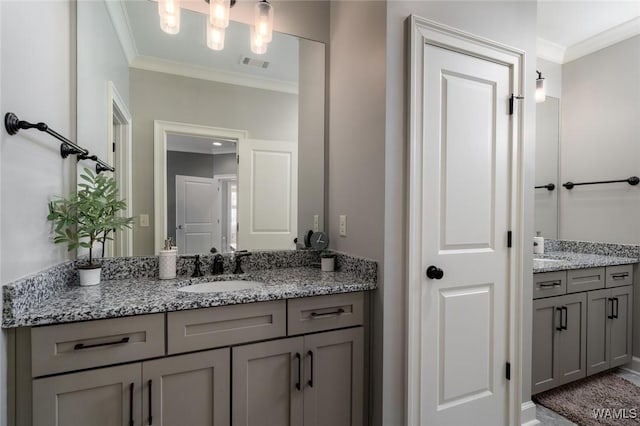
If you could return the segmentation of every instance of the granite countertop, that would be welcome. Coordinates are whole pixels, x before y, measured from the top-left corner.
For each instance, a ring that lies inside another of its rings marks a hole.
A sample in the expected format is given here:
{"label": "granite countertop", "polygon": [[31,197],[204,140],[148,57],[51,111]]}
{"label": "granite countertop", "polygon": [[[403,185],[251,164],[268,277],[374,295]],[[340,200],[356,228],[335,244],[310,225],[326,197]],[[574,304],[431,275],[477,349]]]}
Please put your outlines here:
{"label": "granite countertop", "polygon": [[[96,286],[86,287],[70,285],[59,288],[45,299],[36,301],[10,315],[4,315],[2,327],[30,326],[109,318],[201,308],[235,304],[371,290],[376,288],[376,281],[351,272],[324,272],[312,267],[294,267],[268,270],[258,270],[242,275],[230,275],[208,276],[196,279],[186,277],[170,280],[160,280],[156,278],[139,278],[107,280]],[[219,280],[239,280],[237,279],[260,281],[266,285],[247,290],[218,293],[189,293],[178,291],[179,287],[200,282]]]}
{"label": "granite countertop", "polygon": [[545,252],[545,254],[538,254],[534,255],[533,273],[537,273],[587,268],[608,266],[639,263],[638,258],[616,256],[597,254],[592,254],[569,252]]}

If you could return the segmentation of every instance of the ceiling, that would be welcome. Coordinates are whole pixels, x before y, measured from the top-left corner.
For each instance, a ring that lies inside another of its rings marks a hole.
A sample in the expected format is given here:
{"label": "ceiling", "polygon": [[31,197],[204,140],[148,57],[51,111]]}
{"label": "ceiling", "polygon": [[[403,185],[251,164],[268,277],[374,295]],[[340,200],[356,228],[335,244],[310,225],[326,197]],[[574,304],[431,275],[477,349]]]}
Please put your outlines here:
{"label": "ceiling", "polygon": [[606,1],[562,0],[538,0],[537,28],[538,40],[538,56],[559,63],[565,63],[636,35],[640,34],[640,0],[621,1],[613,0]]}
{"label": "ceiling", "polygon": [[[249,25],[232,21],[226,30],[225,39],[225,48],[221,51],[213,51],[206,46],[206,15],[182,8],[180,33],[173,35],[166,34],[160,28],[156,1],[121,0],[119,10],[125,25],[118,25],[114,22],[120,40],[130,45],[128,59],[132,67],[249,86],[296,93],[298,81],[298,39],[292,36],[274,32],[272,41],[268,47],[267,53],[260,55],[253,54],[250,49]],[[268,68],[242,64],[243,57],[269,62]],[[110,15],[114,21],[114,8],[110,6]],[[233,19],[233,8],[230,17]]]}

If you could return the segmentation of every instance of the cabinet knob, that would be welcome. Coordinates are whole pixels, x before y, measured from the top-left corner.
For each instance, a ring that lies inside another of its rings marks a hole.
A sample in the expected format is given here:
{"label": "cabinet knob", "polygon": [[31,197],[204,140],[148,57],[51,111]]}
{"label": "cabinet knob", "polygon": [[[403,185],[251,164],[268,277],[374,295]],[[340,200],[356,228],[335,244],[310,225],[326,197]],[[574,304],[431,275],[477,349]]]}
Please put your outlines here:
{"label": "cabinet knob", "polygon": [[433,265],[432,265],[427,268],[426,272],[426,276],[430,279],[435,279],[439,280],[443,278],[444,274],[443,270]]}

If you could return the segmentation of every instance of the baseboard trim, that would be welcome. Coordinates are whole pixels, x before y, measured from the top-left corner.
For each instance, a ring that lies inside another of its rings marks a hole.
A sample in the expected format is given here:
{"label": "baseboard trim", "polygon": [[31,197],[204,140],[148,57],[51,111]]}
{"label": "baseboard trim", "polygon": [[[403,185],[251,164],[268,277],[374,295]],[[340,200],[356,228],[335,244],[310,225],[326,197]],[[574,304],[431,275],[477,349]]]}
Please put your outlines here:
{"label": "baseboard trim", "polygon": [[628,371],[629,371],[635,374],[640,375],[640,357],[638,357],[634,356],[631,362],[621,367],[621,369]]}
{"label": "baseboard trim", "polygon": [[532,401],[528,401],[521,404],[521,422],[522,426],[535,426],[541,424],[536,418],[536,405]]}

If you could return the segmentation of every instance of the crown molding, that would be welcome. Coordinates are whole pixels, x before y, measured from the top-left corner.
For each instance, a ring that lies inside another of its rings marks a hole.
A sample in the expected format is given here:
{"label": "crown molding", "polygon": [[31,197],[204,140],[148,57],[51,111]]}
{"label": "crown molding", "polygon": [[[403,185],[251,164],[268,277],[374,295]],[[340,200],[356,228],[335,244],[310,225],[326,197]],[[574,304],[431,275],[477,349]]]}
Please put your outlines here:
{"label": "crown molding", "polygon": [[112,1],[104,0],[105,6],[113,24],[116,33],[128,63],[130,65],[137,56],[139,55],[137,49],[126,11],[122,1]]}
{"label": "crown molding", "polygon": [[559,64],[564,63],[565,52],[566,50],[563,46],[544,39],[537,37],[536,50],[537,57]]}
{"label": "crown molding", "polygon": [[153,57],[141,56],[137,56],[130,65],[133,68],[170,74],[179,75],[185,77],[193,78],[249,87],[292,94],[298,94],[298,84],[240,73],[225,71],[161,59]]}
{"label": "crown molding", "polygon": [[640,34],[640,16],[633,19],[600,33],[581,42],[575,44],[567,48],[564,58],[564,64],[617,43]]}

